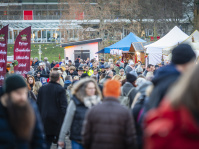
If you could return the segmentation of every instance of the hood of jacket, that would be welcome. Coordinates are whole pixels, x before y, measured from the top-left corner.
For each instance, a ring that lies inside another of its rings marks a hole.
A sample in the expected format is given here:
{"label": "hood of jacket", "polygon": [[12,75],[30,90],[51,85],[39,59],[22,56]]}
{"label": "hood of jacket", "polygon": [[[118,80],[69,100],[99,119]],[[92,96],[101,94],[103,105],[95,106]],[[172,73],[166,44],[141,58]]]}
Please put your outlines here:
{"label": "hood of jacket", "polygon": [[180,74],[180,73],[176,68],[174,64],[170,64],[170,65],[165,66],[157,70],[157,72],[154,77],[152,81],[154,85],[157,85],[160,81],[164,80],[165,82],[165,79],[171,76],[179,76]]}
{"label": "hood of jacket", "polygon": [[70,86],[69,85],[73,83],[69,80],[67,80],[64,82],[64,85]]}

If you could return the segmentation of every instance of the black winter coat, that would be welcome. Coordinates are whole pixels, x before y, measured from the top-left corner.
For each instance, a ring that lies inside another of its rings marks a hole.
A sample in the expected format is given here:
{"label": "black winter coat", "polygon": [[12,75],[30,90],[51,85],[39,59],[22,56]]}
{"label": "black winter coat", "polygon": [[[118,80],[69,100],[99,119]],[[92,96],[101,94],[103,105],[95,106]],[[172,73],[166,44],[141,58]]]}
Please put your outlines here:
{"label": "black winter coat", "polygon": [[133,149],[137,148],[136,137],[136,133],[133,119],[130,113],[125,107],[121,106],[118,100],[114,98],[108,97],[110,98],[105,98],[101,105],[99,104],[88,111],[84,124],[83,130],[82,135],[83,133],[83,144],[86,149]]}
{"label": "black winter coat", "polygon": [[42,86],[39,91],[38,94],[37,102],[38,106],[44,126],[45,133],[46,135],[50,135],[59,136],[59,134],[64,118],[66,112],[67,104],[67,99],[65,90],[61,85],[57,83],[49,82],[49,84]]}
{"label": "black winter coat", "polygon": [[71,127],[70,134],[70,139],[73,140],[80,142],[82,141],[81,130],[82,132],[83,122],[85,118],[86,113],[88,109],[87,107],[74,96],[73,95],[72,99],[74,102],[76,106],[76,110],[75,113]]}
{"label": "black winter coat", "polygon": [[46,149],[46,146],[44,136],[43,128],[40,117],[37,107],[36,102],[31,99],[29,99],[30,103],[34,110],[36,119],[35,127],[34,129],[32,138],[30,142],[28,142],[18,139],[12,130],[11,126],[10,126],[8,118],[7,109],[3,106],[1,102],[0,103],[0,142],[0,149],[30,149],[29,147],[31,146],[31,149],[42,149]]}

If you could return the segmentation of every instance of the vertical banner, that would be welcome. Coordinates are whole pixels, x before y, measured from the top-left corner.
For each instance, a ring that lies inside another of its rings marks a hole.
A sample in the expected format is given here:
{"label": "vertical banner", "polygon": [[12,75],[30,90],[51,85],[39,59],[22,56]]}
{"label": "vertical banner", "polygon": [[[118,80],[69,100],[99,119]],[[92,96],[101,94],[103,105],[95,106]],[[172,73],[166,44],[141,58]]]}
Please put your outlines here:
{"label": "vertical banner", "polygon": [[18,65],[14,67],[14,70],[16,74],[20,74],[24,76],[25,78],[25,74],[26,75],[29,70],[30,72],[30,60],[31,44],[31,27],[28,27],[26,28],[20,32],[16,39],[14,47],[14,60],[16,60],[18,61]]}
{"label": "vertical banner", "polygon": [[0,30],[0,88],[3,84],[4,78],[6,74],[7,60],[7,49],[8,33],[8,25],[4,27]]}

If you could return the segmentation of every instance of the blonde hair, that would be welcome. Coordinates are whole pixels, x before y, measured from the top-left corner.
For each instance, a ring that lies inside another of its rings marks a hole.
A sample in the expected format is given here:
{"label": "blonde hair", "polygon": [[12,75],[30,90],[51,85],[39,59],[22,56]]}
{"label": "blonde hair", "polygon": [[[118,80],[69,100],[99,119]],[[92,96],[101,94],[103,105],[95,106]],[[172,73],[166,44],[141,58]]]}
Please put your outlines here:
{"label": "blonde hair", "polygon": [[193,67],[188,71],[180,77],[179,81],[172,87],[170,91],[167,95],[168,100],[170,101],[173,108],[176,108],[182,105],[186,106],[191,112],[199,112],[199,99],[198,101],[199,94],[198,90],[199,86],[199,75],[198,77],[199,71],[199,67],[197,64],[193,69]]}
{"label": "blonde hair", "polygon": [[36,81],[34,86],[33,87],[33,93],[36,95],[38,95],[38,90],[39,92],[40,87],[42,87],[42,83],[40,81]]}
{"label": "blonde hair", "polygon": [[113,76],[112,80],[122,81],[122,77],[120,75],[116,74],[117,75]]}

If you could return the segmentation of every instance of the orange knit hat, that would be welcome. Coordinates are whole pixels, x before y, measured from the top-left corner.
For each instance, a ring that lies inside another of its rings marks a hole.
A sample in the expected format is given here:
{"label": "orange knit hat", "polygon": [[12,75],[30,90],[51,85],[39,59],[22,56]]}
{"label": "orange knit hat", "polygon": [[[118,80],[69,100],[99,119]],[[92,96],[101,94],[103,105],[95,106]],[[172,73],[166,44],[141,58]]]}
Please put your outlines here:
{"label": "orange knit hat", "polygon": [[115,80],[110,80],[106,82],[104,86],[103,91],[104,97],[108,97],[109,96],[117,98],[120,96],[121,90],[120,91],[121,83],[119,81]]}

